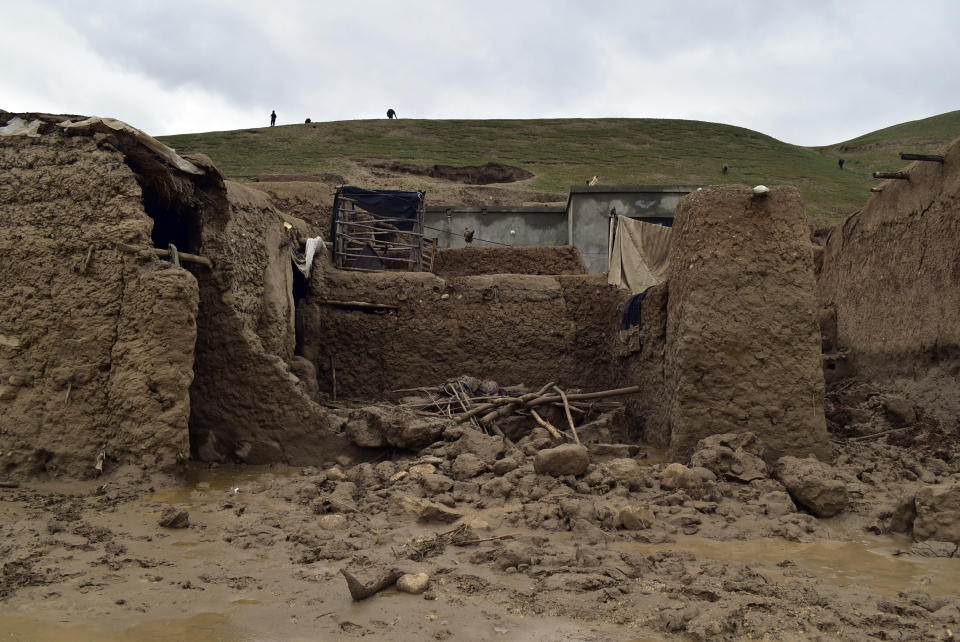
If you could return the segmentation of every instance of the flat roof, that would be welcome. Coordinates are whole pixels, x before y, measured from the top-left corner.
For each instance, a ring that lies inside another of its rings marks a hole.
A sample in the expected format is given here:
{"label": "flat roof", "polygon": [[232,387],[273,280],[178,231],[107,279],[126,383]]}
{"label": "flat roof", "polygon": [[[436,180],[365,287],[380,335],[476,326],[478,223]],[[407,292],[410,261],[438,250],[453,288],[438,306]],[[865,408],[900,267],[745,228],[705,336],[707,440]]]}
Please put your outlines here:
{"label": "flat roof", "polygon": [[690,193],[702,187],[702,185],[596,185],[594,186],[571,186],[569,190],[570,194],[579,193],[668,193],[674,192],[681,193]]}
{"label": "flat roof", "polygon": [[431,214],[448,212],[477,214],[488,213],[508,213],[531,214],[543,213],[552,214],[558,214],[565,213],[566,207],[562,205],[551,206],[454,206],[431,205],[426,207],[426,212]]}

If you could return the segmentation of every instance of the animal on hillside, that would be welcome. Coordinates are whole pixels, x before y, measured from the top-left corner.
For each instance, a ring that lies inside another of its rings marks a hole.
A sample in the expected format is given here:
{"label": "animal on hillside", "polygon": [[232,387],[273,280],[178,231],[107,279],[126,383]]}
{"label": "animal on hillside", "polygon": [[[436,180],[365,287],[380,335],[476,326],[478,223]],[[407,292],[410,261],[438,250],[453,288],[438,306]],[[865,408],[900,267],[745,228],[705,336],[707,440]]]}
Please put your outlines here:
{"label": "animal on hillside", "polygon": [[594,175],[592,178],[587,181],[586,180],[586,185],[589,186],[593,186],[597,184],[599,179],[598,175]]}
{"label": "animal on hillside", "polygon": [[839,158],[838,161],[838,165],[841,170],[843,169],[845,161],[843,158]]}
{"label": "animal on hillside", "polygon": [[397,118],[397,115],[394,109],[390,108],[386,112],[388,119],[393,119]]}
{"label": "animal on hillside", "polygon": [[305,124],[310,124],[312,122],[310,118],[309,117],[305,119]]}
{"label": "animal on hillside", "polygon": [[474,236],[474,231],[469,226],[465,227],[463,235],[466,246],[471,246]]}
{"label": "animal on hillside", "polygon": [[722,174],[725,175],[727,174],[729,169],[727,164],[725,162],[722,166]]}

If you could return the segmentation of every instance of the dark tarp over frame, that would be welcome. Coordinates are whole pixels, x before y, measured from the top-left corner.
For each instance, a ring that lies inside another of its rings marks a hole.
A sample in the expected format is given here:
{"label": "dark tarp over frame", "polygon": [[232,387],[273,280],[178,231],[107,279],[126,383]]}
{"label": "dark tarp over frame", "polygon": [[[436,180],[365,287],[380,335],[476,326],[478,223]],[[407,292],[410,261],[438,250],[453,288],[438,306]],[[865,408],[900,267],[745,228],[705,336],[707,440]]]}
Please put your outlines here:
{"label": "dark tarp over frame", "polygon": [[336,239],[336,234],[340,205],[341,196],[349,199],[370,213],[384,218],[403,219],[409,220],[392,222],[393,226],[402,231],[413,231],[420,205],[424,197],[424,192],[416,192],[389,190],[370,190],[352,186],[340,186],[337,190],[334,201],[331,223],[331,239]]}

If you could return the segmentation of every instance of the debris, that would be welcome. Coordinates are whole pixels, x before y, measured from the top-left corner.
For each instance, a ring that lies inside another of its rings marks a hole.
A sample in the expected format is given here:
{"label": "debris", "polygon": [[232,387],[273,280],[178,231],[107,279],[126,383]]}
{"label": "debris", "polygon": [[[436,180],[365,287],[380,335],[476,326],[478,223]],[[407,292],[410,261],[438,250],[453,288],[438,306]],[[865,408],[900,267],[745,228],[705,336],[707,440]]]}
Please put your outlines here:
{"label": "debris", "polygon": [[189,525],[189,516],[188,511],[171,507],[167,507],[162,513],[159,525],[165,528],[178,529],[187,528]]}
{"label": "debris", "polygon": [[429,585],[430,581],[428,574],[422,572],[414,574],[407,573],[398,578],[396,584],[399,591],[411,594],[419,594],[425,592]]}
{"label": "debris", "polygon": [[400,495],[397,499],[398,504],[407,512],[417,517],[418,521],[425,522],[440,522],[451,523],[456,521],[464,515],[460,512],[452,509],[435,502],[421,498],[417,498],[405,495]]}
{"label": "debris", "polygon": [[536,473],[555,476],[568,475],[579,475],[585,472],[590,462],[589,452],[584,446],[576,444],[565,444],[554,448],[539,451],[534,460],[534,469]]}
{"label": "debris", "polygon": [[389,571],[383,575],[377,580],[363,584],[352,575],[343,567],[340,571],[345,578],[351,596],[354,601],[360,601],[368,598],[378,592],[396,583],[404,574],[399,571],[394,569]]}

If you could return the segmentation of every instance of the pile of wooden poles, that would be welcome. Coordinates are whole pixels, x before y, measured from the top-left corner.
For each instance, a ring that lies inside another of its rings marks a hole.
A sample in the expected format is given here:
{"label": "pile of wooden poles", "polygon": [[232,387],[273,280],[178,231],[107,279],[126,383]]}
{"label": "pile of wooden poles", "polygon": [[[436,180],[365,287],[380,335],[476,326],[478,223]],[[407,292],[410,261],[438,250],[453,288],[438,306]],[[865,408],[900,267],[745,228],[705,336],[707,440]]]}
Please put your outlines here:
{"label": "pile of wooden poles", "polygon": [[439,386],[400,390],[394,392],[415,392],[427,395],[432,401],[404,405],[408,407],[446,415],[459,422],[471,421],[479,430],[488,431],[503,437],[503,433],[495,423],[497,419],[516,413],[528,413],[557,440],[564,440],[563,433],[537,413],[536,406],[550,405],[563,406],[573,441],[580,443],[572,413],[587,414],[576,402],[590,401],[594,405],[597,400],[640,392],[640,387],[636,386],[586,393],[566,393],[552,381],[536,391],[530,391],[524,386],[512,386],[508,388],[497,388],[489,394],[476,394],[478,386],[472,385],[469,378],[461,378]]}

